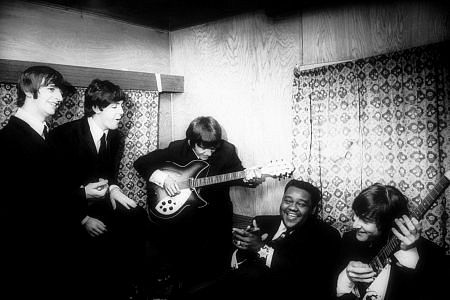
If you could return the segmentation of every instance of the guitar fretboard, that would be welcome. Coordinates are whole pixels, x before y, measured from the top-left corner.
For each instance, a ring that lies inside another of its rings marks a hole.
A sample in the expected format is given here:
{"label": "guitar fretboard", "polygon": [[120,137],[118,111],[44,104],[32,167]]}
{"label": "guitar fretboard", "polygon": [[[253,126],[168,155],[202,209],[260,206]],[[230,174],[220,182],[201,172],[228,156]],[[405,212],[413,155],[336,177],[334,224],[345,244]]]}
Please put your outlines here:
{"label": "guitar fretboard", "polygon": [[191,183],[191,186],[195,188],[198,187],[226,182],[240,179],[245,178],[245,171],[240,171],[236,172],[230,173],[220,175],[210,176],[197,179],[193,179]]}
{"label": "guitar fretboard", "polygon": [[[420,220],[431,206],[438,198],[441,194],[447,187],[450,183],[450,180],[443,176],[438,182],[435,187],[430,190],[427,195],[421,203],[415,207],[411,209],[412,216],[419,220]],[[378,273],[383,269],[388,262],[390,257],[398,248],[401,243],[395,235],[389,239],[387,243],[379,252],[370,262],[370,264],[374,270]]]}

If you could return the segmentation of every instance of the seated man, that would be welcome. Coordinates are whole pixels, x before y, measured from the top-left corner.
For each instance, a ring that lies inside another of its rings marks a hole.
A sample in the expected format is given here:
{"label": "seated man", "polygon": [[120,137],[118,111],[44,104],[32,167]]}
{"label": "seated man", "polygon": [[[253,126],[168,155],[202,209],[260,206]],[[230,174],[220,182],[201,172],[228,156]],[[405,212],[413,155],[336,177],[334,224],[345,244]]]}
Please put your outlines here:
{"label": "seated man", "polygon": [[[134,164],[135,168],[144,179],[149,182],[149,209],[163,207],[159,204],[167,204],[167,211],[159,211],[152,210],[155,227],[152,234],[153,244],[158,257],[156,268],[167,270],[170,276],[175,276],[182,285],[182,290],[188,290],[197,285],[210,280],[220,274],[226,269],[231,245],[232,212],[232,204],[230,200],[229,189],[231,185],[256,186],[257,180],[248,181],[230,176],[228,180],[209,183],[201,188],[198,195],[193,192],[187,206],[178,208],[169,205],[174,200],[162,201],[158,202],[156,190],[168,198],[183,197],[185,191],[190,191],[185,187],[179,186],[177,182],[178,177],[213,176],[238,172],[244,170],[234,145],[222,139],[222,132],[220,124],[214,118],[202,116],[193,120],[187,128],[185,139],[171,142],[167,148],[153,151],[137,159]],[[245,173],[248,180],[259,177],[258,171],[246,169]],[[201,198],[208,203],[205,207]],[[214,179],[228,178],[218,176]],[[199,166],[197,173],[193,170]]]}
{"label": "seated man", "polygon": [[118,129],[119,123],[123,115],[122,103],[125,99],[125,95],[120,87],[108,81],[96,79],[86,88],[84,106],[86,115],[82,118],[62,125],[54,129],[50,134],[49,139],[65,158],[64,166],[70,171],[67,179],[71,184],[71,190],[82,189],[85,194],[85,210],[81,220],[81,224],[85,230],[81,240],[86,263],[85,270],[90,275],[86,275],[86,298],[99,299],[127,299],[132,288],[136,283],[139,270],[139,266],[143,264],[145,247],[144,233],[146,218],[145,211],[123,193],[118,185],[117,179],[122,152],[121,147],[121,135]]}
{"label": "seated man", "polygon": [[319,190],[308,182],[292,180],[287,183],[280,206],[280,215],[274,216],[258,216],[254,218],[253,224],[246,229],[233,228],[233,242],[237,249],[232,255],[231,270],[212,288],[203,292],[198,297],[207,298],[223,295],[228,299],[286,299],[293,296],[303,299],[334,299],[334,283],[337,269],[336,260],[340,236],[337,230],[314,217],[317,205],[321,198],[321,194]]}
{"label": "seated man", "polygon": [[[339,299],[438,299],[439,292],[444,283],[440,280],[447,277],[436,274],[444,272],[448,275],[448,270],[438,268],[444,259],[443,251],[427,240],[420,237],[421,231],[421,224],[414,218],[410,218],[407,198],[395,187],[376,183],[363,190],[353,201],[352,208],[354,213],[353,230],[344,234],[342,241],[340,264],[342,270],[338,278],[337,287],[337,295]],[[392,248],[393,255],[383,254],[378,260],[374,259],[392,236],[391,231],[400,242],[400,249]],[[376,266],[382,271],[377,274],[369,262],[373,260],[377,261]],[[382,264],[386,259],[390,259],[390,263]]]}

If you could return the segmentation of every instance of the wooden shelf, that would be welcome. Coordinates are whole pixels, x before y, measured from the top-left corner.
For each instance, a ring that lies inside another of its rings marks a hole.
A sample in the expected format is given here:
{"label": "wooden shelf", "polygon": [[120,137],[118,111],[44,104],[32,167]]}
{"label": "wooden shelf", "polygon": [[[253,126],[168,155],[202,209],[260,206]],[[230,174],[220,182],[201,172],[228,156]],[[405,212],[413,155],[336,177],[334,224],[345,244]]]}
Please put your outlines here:
{"label": "wooden shelf", "polygon": [[[133,89],[157,91],[156,73],[151,73],[137,72],[85,67],[64,65],[38,62],[20,61],[14,60],[0,59],[0,82],[17,82],[20,73],[31,66],[40,65],[45,65],[53,68],[61,73],[68,82],[74,86],[87,87],[93,79],[108,80],[118,85],[123,89]],[[180,93],[184,92],[184,77],[164,74],[160,74],[161,80],[161,93]]]}

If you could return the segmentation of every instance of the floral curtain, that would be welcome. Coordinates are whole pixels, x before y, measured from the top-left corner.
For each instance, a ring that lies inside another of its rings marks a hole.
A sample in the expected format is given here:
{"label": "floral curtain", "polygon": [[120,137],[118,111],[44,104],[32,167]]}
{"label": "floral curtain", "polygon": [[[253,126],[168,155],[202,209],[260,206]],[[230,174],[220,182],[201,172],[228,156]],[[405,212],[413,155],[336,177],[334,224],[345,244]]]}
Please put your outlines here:
{"label": "floral curtain", "polygon": [[[321,187],[324,196],[320,208],[320,216],[342,232],[351,228],[351,204],[356,195],[364,188],[375,182],[393,185],[400,189],[409,199],[412,206],[416,206],[450,166],[448,155],[450,148],[449,108],[450,104],[450,75],[448,61],[444,60],[449,48],[446,42],[373,57],[302,71],[295,69],[293,104],[293,137],[292,146],[296,177],[311,182]],[[423,236],[449,250],[450,241],[448,216],[450,189],[447,189],[426,214],[422,222],[424,227]]]}
{"label": "floral curtain", "polygon": [[[130,198],[135,200],[141,206],[146,207],[146,195],[145,182],[137,173],[133,166],[133,162],[139,157],[157,148],[158,118],[158,103],[159,99],[158,92],[138,90],[124,90],[128,97],[124,104],[124,115],[119,125],[119,129],[123,134],[124,138],[124,153],[120,164],[119,181],[123,190]],[[80,87],[76,87],[76,92],[71,96],[65,99],[55,115],[49,121],[51,127],[55,127],[69,121],[78,119],[82,117],[84,113],[84,92],[86,88]],[[17,85],[14,83],[0,83],[0,128],[6,125],[10,116],[16,112]]]}

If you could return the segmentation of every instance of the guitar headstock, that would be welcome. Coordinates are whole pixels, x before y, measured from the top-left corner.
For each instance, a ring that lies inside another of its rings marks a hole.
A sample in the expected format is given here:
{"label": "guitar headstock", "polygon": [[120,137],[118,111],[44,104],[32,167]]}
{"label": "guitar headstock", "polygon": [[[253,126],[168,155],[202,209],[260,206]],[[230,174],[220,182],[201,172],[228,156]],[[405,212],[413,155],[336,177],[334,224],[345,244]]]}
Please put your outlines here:
{"label": "guitar headstock", "polygon": [[266,176],[280,179],[285,178],[291,177],[294,171],[294,167],[292,163],[290,162],[285,161],[283,159],[279,160],[272,161],[268,164],[264,166],[260,169],[262,176]]}

